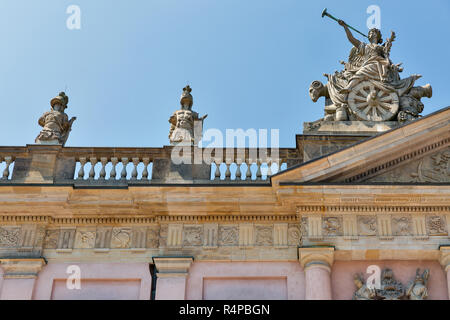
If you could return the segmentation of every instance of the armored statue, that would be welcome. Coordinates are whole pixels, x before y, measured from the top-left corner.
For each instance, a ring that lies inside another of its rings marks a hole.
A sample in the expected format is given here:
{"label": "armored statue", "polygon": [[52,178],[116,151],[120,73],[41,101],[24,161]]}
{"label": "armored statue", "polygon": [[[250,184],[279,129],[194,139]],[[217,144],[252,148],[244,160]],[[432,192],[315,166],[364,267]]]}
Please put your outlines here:
{"label": "armored statue", "polygon": [[429,275],[430,274],[429,269],[425,269],[423,273],[421,275],[420,273],[420,269],[416,269],[416,276],[414,280],[410,282],[406,291],[406,295],[409,299],[410,300],[423,300],[427,298],[428,296],[428,291],[427,286]]}
{"label": "armored statue", "polygon": [[168,121],[171,125],[169,135],[169,139],[172,144],[176,144],[180,143],[193,145],[195,141],[199,141],[201,137],[197,137],[196,136],[197,140],[194,139],[194,136],[196,125],[200,125],[199,134],[201,135],[202,130],[203,122],[207,115],[200,117],[197,112],[192,111],[193,102],[193,98],[191,94],[192,90],[188,84],[183,90],[180,101],[181,109],[174,112]]}
{"label": "armored statue", "polygon": [[356,274],[354,277],[354,282],[357,288],[357,289],[353,295],[353,300],[372,300],[376,297],[376,292],[374,288],[372,289],[367,286],[365,282],[362,274]]}
{"label": "armored statue", "polygon": [[69,120],[67,115],[64,111],[67,107],[69,99],[64,92],[60,92],[58,96],[54,98],[50,101],[51,109],[50,111],[44,113],[40,118],[38,122],[43,128],[35,140],[36,144],[59,144],[64,145],[68,138],[73,123],[77,117],[73,117]]}
{"label": "armored statue", "polygon": [[421,97],[432,97],[432,89],[429,84],[420,87],[414,86],[415,82],[422,75],[413,75],[402,80],[399,75],[403,70],[400,64],[394,64],[389,57],[392,45],[395,40],[395,35],[394,31],[384,44],[380,30],[374,28],[369,31],[368,35],[369,43],[365,43],[356,39],[352,34],[347,24],[341,20],[337,21],[344,29],[348,39],[353,46],[349,55],[348,62],[341,62],[344,66],[344,70],[330,74],[324,74],[328,81],[326,85],[317,80],[312,82],[309,89],[310,98],[315,102],[321,97],[325,97],[325,110],[324,121],[406,121],[418,118],[424,107]]}

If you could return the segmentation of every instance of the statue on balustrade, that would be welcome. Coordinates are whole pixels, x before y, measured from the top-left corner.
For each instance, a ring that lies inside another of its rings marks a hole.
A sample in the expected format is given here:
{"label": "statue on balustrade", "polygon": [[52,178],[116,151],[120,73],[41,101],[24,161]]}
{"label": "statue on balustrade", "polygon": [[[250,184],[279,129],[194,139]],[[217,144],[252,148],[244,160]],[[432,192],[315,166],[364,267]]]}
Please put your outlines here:
{"label": "statue on balustrade", "polygon": [[38,122],[43,128],[35,140],[36,144],[58,144],[65,145],[72,127],[73,122],[77,119],[73,117],[69,120],[67,115],[64,111],[67,107],[69,99],[64,92],[60,92],[58,96],[54,98],[50,101],[51,109],[50,111],[46,112],[40,117]]}
{"label": "statue on balustrade", "polygon": [[403,70],[400,63],[395,65],[390,58],[390,52],[396,34],[392,32],[390,38],[383,44],[381,31],[373,27],[368,34],[369,43],[365,43],[356,39],[352,34],[347,24],[341,20],[337,21],[343,27],[350,42],[353,46],[349,55],[348,62],[340,61],[344,66],[344,70],[330,74],[324,74],[328,81],[325,85],[320,81],[312,81],[309,90],[310,98],[315,102],[321,97],[325,97],[325,110],[324,121],[405,121],[413,120],[419,117],[424,108],[421,98],[432,96],[432,89],[430,85],[420,86],[413,86],[422,75],[414,75],[401,79],[400,74]]}
{"label": "statue on balustrade", "polygon": [[200,117],[198,113],[192,110],[193,102],[193,98],[191,94],[192,90],[188,84],[183,90],[180,101],[181,109],[174,112],[168,121],[171,125],[169,135],[170,144],[176,144],[193,145],[201,139],[201,137],[203,122],[207,115]]}

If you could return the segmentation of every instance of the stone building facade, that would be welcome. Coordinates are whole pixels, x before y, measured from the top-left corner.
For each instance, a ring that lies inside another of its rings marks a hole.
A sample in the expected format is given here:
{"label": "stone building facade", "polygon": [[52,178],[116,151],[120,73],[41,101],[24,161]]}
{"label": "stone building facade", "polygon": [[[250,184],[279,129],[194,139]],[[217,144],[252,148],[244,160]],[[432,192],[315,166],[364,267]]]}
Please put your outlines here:
{"label": "stone building facade", "polygon": [[[1,180],[0,189],[0,299],[357,299],[449,299],[450,288],[450,107],[409,122],[325,121],[305,124],[303,134],[296,136],[296,147],[258,152],[258,158],[252,158],[250,149],[215,150],[201,149],[191,142],[185,147],[193,154],[212,154],[212,163],[174,164],[171,159],[175,145],[158,148],[116,148],[66,147],[60,142],[41,142],[23,147],[0,147]],[[373,271],[380,270],[380,287],[370,288],[369,281]],[[282,169],[272,175],[273,164]]]}

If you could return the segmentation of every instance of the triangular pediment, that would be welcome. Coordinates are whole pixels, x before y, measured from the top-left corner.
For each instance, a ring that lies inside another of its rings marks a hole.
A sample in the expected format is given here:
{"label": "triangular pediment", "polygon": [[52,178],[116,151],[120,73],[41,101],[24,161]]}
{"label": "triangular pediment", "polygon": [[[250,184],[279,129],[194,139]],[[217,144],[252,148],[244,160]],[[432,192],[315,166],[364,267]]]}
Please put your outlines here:
{"label": "triangular pediment", "polygon": [[271,177],[274,185],[286,183],[350,183],[381,182],[394,183],[398,182],[425,183],[450,183],[449,174],[450,136],[450,106],[429,115],[353,145],[336,152],[291,168]]}
{"label": "triangular pediment", "polygon": [[450,183],[450,146],[433,153],[425,156],[419,159],[415,159],[405,164],[396,167],[383,173],[377,175],[363,181],[374,182],[384,182],[417,183]]}

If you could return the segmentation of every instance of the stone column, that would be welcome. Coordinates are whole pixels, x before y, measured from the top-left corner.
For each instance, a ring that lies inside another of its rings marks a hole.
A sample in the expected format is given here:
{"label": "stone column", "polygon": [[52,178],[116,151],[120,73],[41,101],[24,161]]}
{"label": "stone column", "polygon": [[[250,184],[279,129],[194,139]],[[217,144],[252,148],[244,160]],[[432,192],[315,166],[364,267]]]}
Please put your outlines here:
{"label": "stone column", "polygon": [[447,286],[449,299],[450,301],[450,246],[443,246],[441,247],[440,248],[440,262],[446,273],[447,279]]}
{"label": "stone column", "polygon": [[334,259],[334,248],[326,247],[319,247],[315,248],[299,248],[299,260],[305,273],[305,300],[332,300],[331,283],[331,276],[330,278],[331,269]]}
{"label": "stone column", "polygon": [[184,300],[186,296],[186,282],[188,274],[188,271],[193,261],[193,258],[170,258],[161,257],[153,259],[157,270],[156,295],[156,300]]}
{"label": "stone column", "polygon": [[34,288],[36,279],[39,272],[46,263],[44,259],[40,258],[36,259],[0,259],[0,264],[4,271],[3,279],[3,285],[0,294],[0,300],[31,300],[32,298]]}

